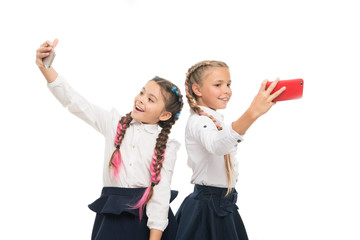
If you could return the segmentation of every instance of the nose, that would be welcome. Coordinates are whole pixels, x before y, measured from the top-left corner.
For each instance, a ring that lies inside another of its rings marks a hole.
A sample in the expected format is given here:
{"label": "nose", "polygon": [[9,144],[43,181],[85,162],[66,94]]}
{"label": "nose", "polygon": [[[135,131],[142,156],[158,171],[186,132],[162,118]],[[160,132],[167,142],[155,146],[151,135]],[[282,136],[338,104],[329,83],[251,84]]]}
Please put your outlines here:
{"label": "nose", "polygon": [[144,94],[140,96],[139,97],[139,101],[142,103],[144,103],[146,98],[145,94]]}
{"label": "nose", "polygon": [[231,87],[227,86],[225,86],[224,90],[224,94],[228,96],[230,98],[232,94],[232,92]]}
{"label": "nose", "polygon": [[143,96],[139,94],[139,96],[138,94],[135,98],[135,102],[138,102],[143,103],[144,101],[143,100]]}
{"label": "nose", "polygon": [[147,102],[146,101],[149,97],[149,95],[143,94],[141,99],[143,102]]}

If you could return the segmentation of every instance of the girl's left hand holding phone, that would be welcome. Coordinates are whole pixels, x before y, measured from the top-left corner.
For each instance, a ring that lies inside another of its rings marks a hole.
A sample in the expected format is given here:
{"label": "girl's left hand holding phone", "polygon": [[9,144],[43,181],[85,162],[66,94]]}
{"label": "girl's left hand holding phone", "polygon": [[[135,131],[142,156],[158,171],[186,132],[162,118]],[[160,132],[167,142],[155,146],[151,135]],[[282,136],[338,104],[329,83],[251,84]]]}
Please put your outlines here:
{"label": "girl's left hand holding phone", "polygon": [[255,97],[250,106],[244,114],[237,120],[232,123],[232,127],[239,135],[244,135],[248,129],[257,119],[268,111],[276,103],[272,101],[283,92],[287,89],[284,87],[277,91],[272,94],[271,93],[278,83],[279,79],[277,78],[267,89],[266,86],[268,80],[264,80],[261,85],[260,89],[258,93]]}
{"label": "girl's left hand holding phone", "polygon": [[280,89],[272,94],[271,93],[276,86],[279,80],[279,78],[277,78],[266,90],[266,85],[268,81],[269,80],[264,80],[261,85],[260,89],[258,93],[255,97],[249,108],[253,113],[255,118],[257,118],[266,113],[274,104],[276,103],[272,101],[287,89],[284,87]]}

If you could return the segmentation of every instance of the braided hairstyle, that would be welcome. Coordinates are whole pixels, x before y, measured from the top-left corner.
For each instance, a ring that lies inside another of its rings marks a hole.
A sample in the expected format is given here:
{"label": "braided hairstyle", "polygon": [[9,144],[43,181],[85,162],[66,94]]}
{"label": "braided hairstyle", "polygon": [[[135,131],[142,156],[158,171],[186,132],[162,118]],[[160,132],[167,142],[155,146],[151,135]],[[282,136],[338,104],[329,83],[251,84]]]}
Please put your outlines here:
{"label": "braided hairstyle", "polygon": [[[201,86],[203,82],[202,82],[208,72],[211,68],[218,67],[222,67],[229,68],[227,64],[223,62],[219,61],[202,61],[189,68],[186,77],[185,83],[186,95],[190,108],[196,113],[202,116],[208,117],[212,120],[219,131],[223,129],[221,126],[213,116],[204,112],[199,106],[197,102],[197,96],[194,92],[192,88],[193,84],[197,84]],[[226,196],[231,192],[231,173],[234,173],[234,169],[232,163],[230,154],[224,155],[224,160],[225,164],[228,183],[228,186]]]}
{"label": "braided hairstyle", "polygon": [[[171,117],[165,121],[159,121],[158,125],[162,128],[157,138],[150,168],[151,178],[150,180],[151,184],[145,191],[139,202],[130,207],[135,209],[139,208],[139,212],[140,220],[142,217],[142,212],[144,208],[153,195],[154,187],[161,181],[161,170],[164,159],[167,141],[172,127],[178,119],[183,106],[182,96],[180,90],[176,85],[165,79],[156,77],[149,81],[153,81],[159,85],[161,89],[161,94],[163,95],[165,104],[165,111],[171,112]],[[122,163],[120,150],[120,146],[130,122],[132,121],[131,112],[120,119],[117,130],[114,143],[115,149],[109,162],[109,167],[112,168],[114,176],[118,179],[121,163]]]}
{"label": "braided hairstyle", "polygon": [[130,122],[132,121],[131,112],[126,114],[126,116],[122,117],[119,122],[118,125],[115,138],[114,145],[116,149],[114,151],[109,162],[109,167],[113,169],[113,174],[117,180],[119,174],[122,161],[120,149],[120,146],[123,140],[126,131],[129,126]]}

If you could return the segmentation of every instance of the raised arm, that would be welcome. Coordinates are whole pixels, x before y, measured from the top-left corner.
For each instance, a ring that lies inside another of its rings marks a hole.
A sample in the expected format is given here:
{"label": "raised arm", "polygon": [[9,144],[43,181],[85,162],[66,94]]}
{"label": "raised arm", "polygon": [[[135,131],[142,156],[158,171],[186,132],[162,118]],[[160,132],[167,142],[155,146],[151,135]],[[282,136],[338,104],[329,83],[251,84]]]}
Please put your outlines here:
{"label": "raised arm", "polygon": [[57,100],[72,113],[76,116],[83,120],[93,127],[105,136],[109,131],[111,132],[116,126],[119,117],[117,111],[107,111],[88,101],[73,89],[68,82],[51,67],[50,69],[46,69],[44,65],[43,59],[49,55],[51,50],[55,48],[58,42],[56,38],[54,42],[47,41],[38,48],[36,52],[36,63],[40,70],[43,74],[48,83],[48,87]]}
{"label": "raised arm", "polygon": [[261,85],[260,89],[258,93],[255,97],[249,108],[247,110],[240,118],[232,123],[232,127],[239,135],[244,135],[250,127],[259,117],[268,112],[271,107],[275,105],[274,99],[287,89],[284,87],[272,94],[271,93],[280,79],[277,79],[266,89],[267,80],[264,80]]}

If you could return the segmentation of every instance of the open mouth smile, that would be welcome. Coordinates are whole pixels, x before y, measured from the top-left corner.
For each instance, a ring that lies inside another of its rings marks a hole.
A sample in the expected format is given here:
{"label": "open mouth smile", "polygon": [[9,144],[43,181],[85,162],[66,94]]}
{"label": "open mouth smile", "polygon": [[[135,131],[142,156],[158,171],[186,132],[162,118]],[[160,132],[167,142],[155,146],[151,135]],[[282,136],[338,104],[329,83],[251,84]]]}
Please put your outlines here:
{"label": "open mouth smile", "polygon": [[229,101],[229,98],[217,98],[220,100],[225,102]]}
{"label": "open mouth smile", "polygon": [[134,107],[135,109],[135,110],[140,112],[144,112],[145,110],[138,105],[136,103]]}

